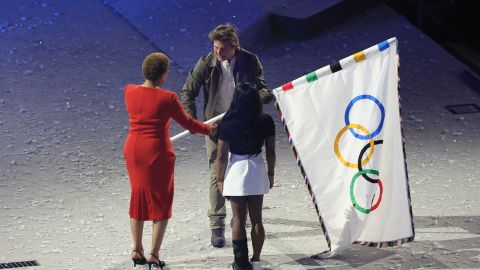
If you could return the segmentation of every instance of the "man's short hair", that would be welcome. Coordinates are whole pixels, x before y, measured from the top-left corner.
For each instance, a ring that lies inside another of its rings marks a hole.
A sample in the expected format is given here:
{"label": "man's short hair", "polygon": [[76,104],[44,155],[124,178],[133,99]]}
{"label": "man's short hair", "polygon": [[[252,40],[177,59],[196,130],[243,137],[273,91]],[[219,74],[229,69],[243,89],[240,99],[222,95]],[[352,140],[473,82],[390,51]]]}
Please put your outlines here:
{"label": "man's short hair", "polygon": [[156,52],[148,55],[145,58],[142,65],[142,71],[145,78],[146,79],[151,81],[155,81],[162,77],[168,71],[169,63],[169,57],[164,54],[160,52]]}
{"label": "man's short hair", "polygon": [[209,33],[209,39],[212,41],[220,41],[234,47],[238,48],[240,45],[239,39],[237,34],[237,30],[234,25],[227,23],[229,24],[225,24],[219,25]]}

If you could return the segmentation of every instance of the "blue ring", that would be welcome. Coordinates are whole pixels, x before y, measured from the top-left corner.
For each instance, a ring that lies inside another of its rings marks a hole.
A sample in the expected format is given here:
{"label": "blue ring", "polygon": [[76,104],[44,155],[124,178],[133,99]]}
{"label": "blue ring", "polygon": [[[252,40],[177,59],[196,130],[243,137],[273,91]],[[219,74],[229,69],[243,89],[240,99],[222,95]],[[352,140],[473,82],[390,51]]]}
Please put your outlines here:
{"label": "blue ring", "polygon": [[369,99],[375,102],[379,108],[381,112],[381,119],[379,125],[376,130],[372,133],[368,135],[361,135],[355,132],[353,128],[349,129],[352,134],[357,138],[364,140],[367,140],[372,138],[378,134],[381,130],[382,129],[385,116],[385,112],[384,107],[380,102],[380,101],[373,96],[371,95],[360,95],[351,100],[351,101],[348,105],[345,112],[345,121],[346,125],[350,124],[349,118],[349,114],[352,107],[353,107],[354,103],[362,99]]}

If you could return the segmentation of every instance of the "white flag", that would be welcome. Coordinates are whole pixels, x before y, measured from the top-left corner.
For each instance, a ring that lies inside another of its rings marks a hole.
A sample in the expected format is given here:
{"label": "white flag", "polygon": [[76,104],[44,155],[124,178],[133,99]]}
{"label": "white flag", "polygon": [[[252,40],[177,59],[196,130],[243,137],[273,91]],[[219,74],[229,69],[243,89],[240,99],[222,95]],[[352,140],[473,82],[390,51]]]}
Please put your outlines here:
{"label": "white flag", "polygon": [[414,240],[414,230],[401,125],[398,86],[398,59],[396,38],[392,38],[328,66],[317,70],[274,90],[277,102],[277,108],[280,112],[297,160],[315,205],[330,250],[325,253],[326,257],[332,256],[344,250],[354,243],[378,247],[393,246]]}

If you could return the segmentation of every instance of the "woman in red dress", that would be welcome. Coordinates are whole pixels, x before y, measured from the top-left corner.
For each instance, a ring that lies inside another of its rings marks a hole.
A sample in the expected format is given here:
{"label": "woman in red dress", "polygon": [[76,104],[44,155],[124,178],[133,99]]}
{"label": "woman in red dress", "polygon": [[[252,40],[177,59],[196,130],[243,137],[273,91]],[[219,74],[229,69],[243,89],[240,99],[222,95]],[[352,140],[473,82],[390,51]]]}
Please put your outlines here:
{"label": "woman in red dress", "polygon": [[[195,133],[208,134],[213,133],[216,128],[198,121],[189,116],[183,109],[176,94],[161,88],[168,75],[168,57],[161,53],[152,53],[145,58],[142,66],[145,82],[141,85],[127,84],[125,88],[125,102],[130,124],[129,132],[124,145],[124,155],[131,185],[130,216],[130,222],[134,246],[132,257],[134,264],[149,264],[149,269],[153,265],[161,268],[166,264],[159,259],[159,251],[165,232],[168,220],[172,215],[172,207],[174,188],[174,171],[175,155],[173,146],[170,140],[170,119],[172,118],[183,127]],[[148,259],[144,256],[142,240],[144,220],[153,220],[151,253]]]}

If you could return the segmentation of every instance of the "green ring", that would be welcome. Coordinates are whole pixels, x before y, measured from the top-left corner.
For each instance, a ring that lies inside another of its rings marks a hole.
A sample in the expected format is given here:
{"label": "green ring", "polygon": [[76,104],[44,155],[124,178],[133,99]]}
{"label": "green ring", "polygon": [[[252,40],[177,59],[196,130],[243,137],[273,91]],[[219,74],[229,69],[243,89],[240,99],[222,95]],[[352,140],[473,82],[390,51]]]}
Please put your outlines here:
{"label": "green ring", "polygon": [[357,204],[353,191],[355,182],[360,175],[368,173],[373,174],[379,176],[379,172],[376,170],[370,169],[366,169],[356,173],[352,179],[352,181],[350,187],[350,197],[354,207],[359,211],[366,214],[368,214],[372,211],[369,209],[367,209],[363,208]]}

